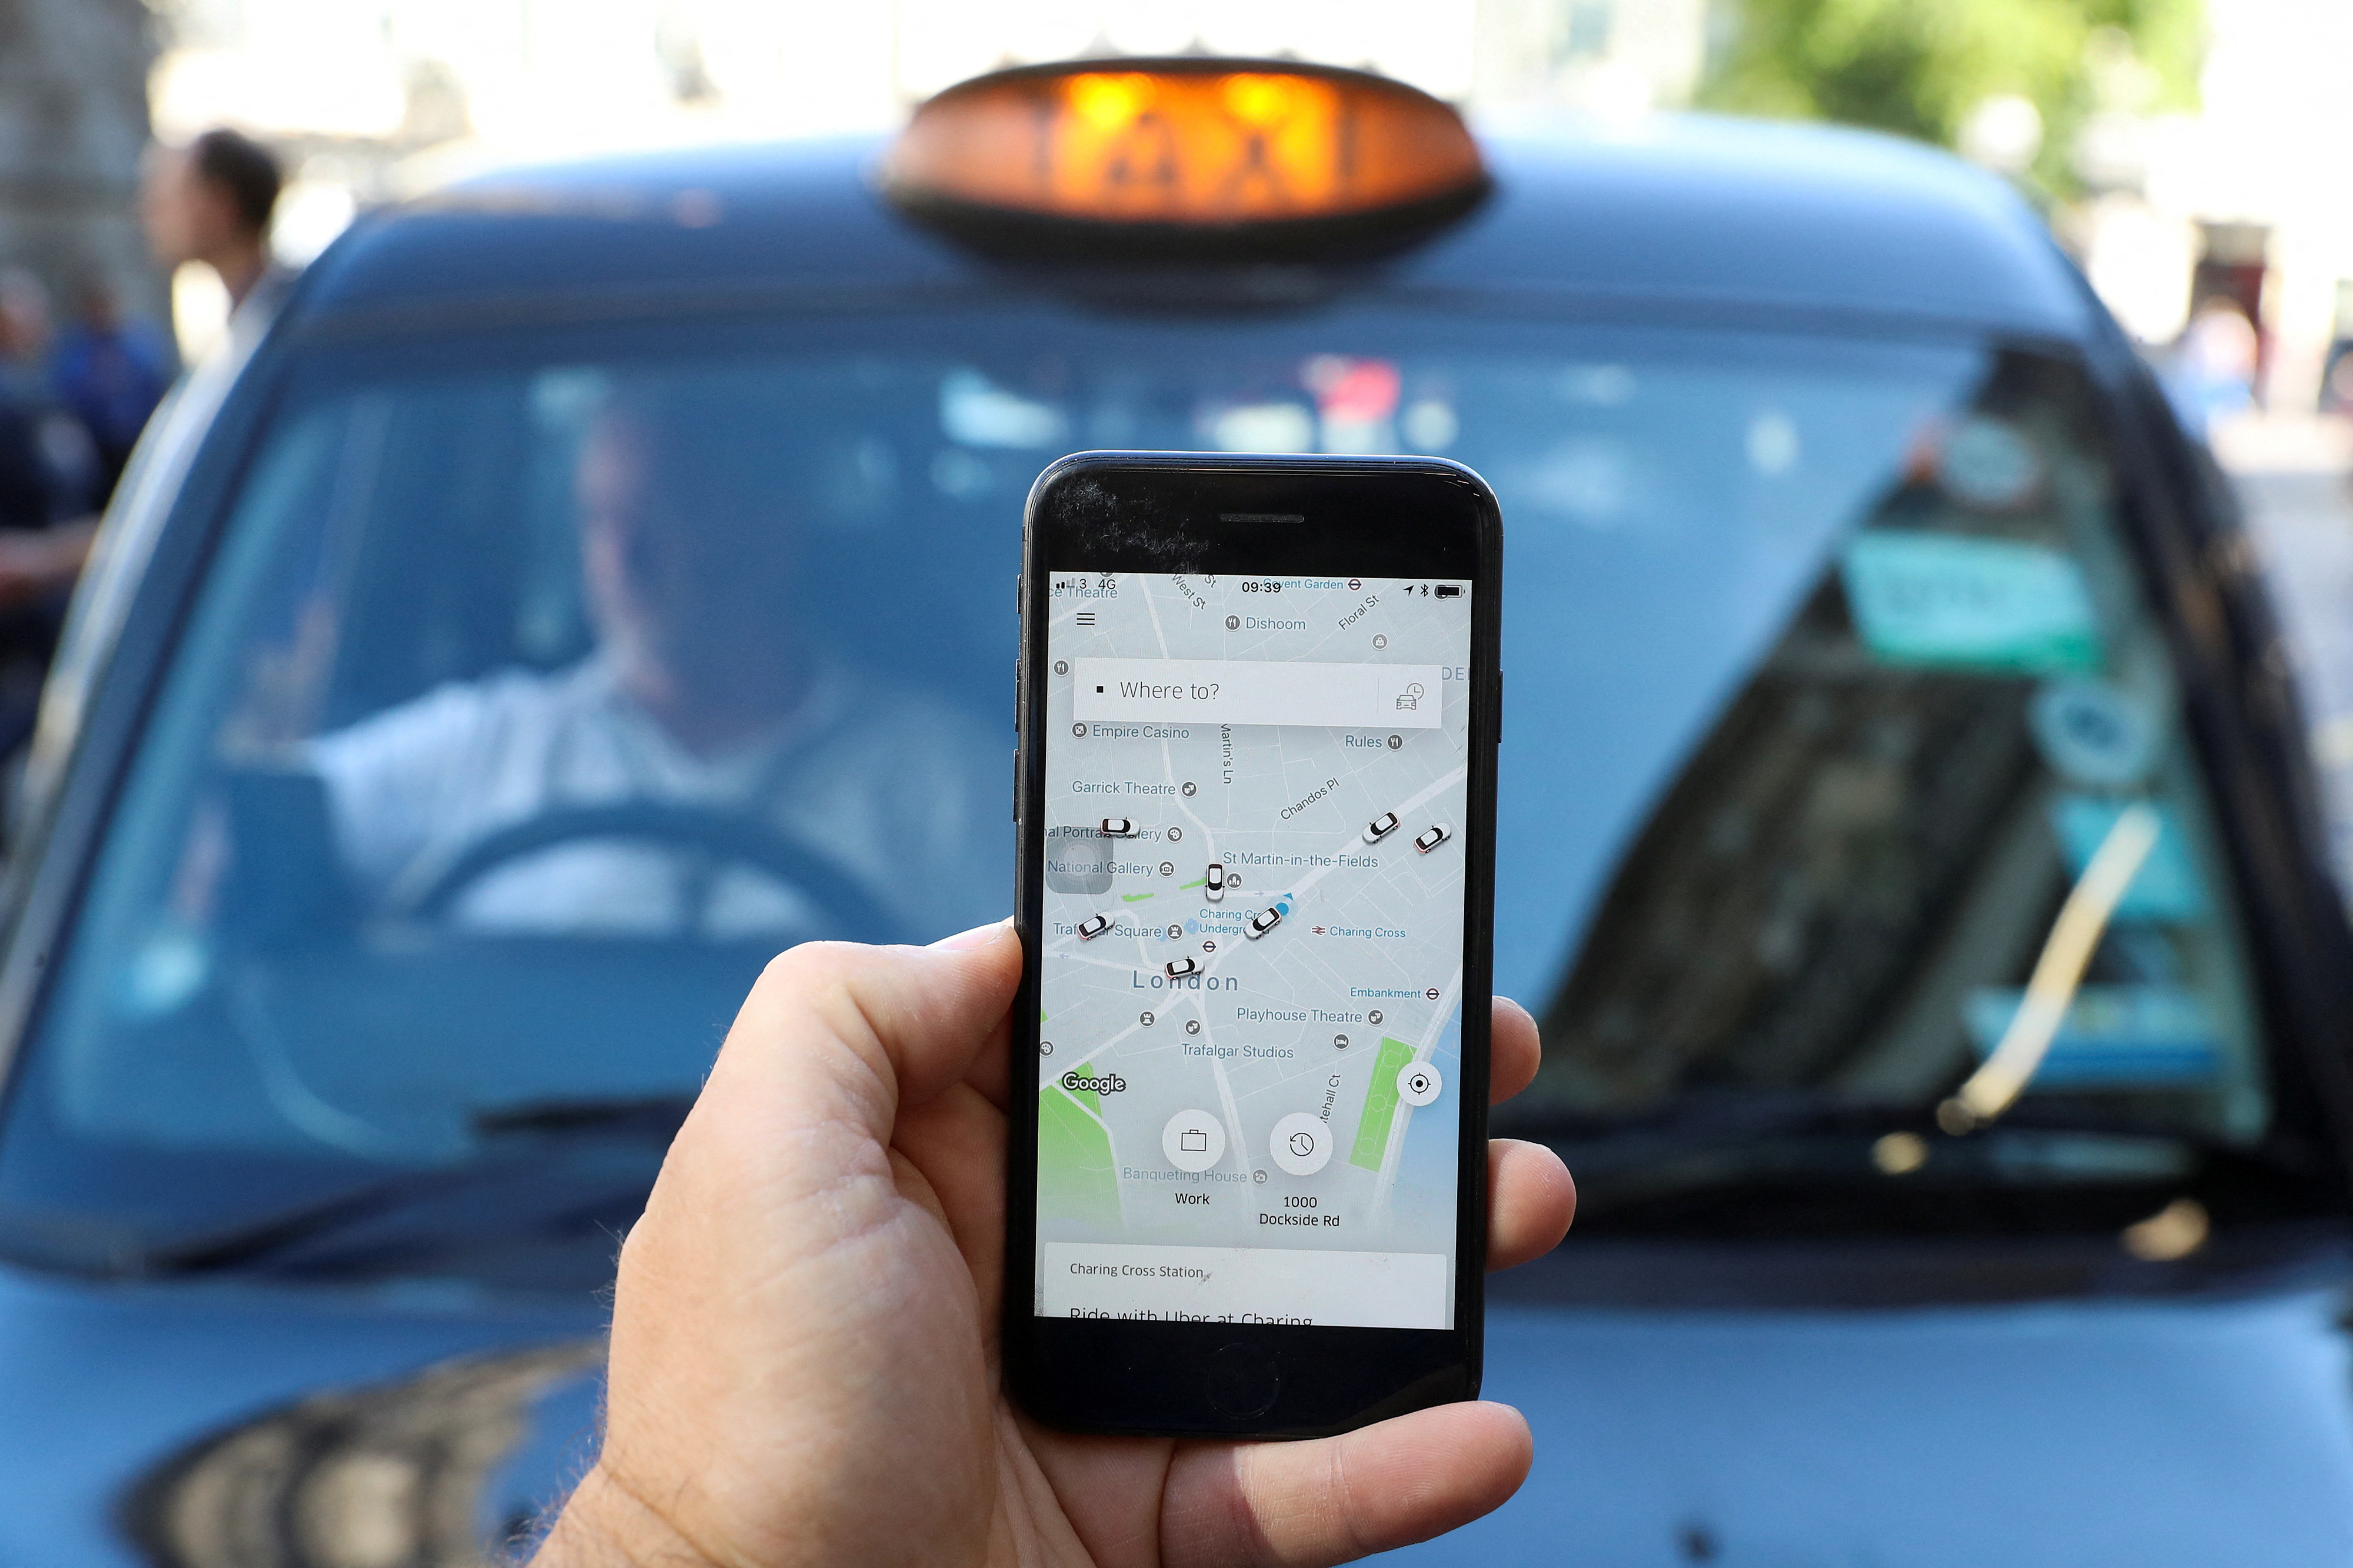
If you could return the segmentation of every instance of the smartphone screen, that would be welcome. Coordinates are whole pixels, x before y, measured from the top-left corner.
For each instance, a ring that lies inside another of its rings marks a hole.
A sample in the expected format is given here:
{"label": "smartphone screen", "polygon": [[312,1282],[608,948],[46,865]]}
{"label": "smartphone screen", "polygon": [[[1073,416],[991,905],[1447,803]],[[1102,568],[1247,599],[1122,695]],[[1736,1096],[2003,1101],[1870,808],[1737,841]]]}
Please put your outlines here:
{"label": "smartphone screen", "polygon": [[1008,1384],[1034,1416],[1075,1430],[1179,1435],[1315,1436],[1475,1393],[1480,1384],[1502,530],[1492,492],[1470,469],[1431,458],[1090,452],[1058,461],[1033,486],[1026,519],[1015,808],[1021,843],[1017,904],[1026,969],[1014,1016],[1003,1341]]}
{"label": "smartphone screen", "polygon": [[1472,585],[1466,579],[1081,571],[1053,573],[1045,593],[1044,890],[1040,934],[1034,1310],[1039,1317],[1439,1330],[1454,1327],[1466,882],[1462,836],[1470,764]]}

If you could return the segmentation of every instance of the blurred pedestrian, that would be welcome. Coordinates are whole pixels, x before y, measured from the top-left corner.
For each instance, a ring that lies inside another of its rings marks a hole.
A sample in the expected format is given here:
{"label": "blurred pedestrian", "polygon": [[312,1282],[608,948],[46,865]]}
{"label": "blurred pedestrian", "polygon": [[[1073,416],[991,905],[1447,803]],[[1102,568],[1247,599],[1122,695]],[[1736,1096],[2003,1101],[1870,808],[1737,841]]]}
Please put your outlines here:
{"label": "blurred pedestrian", "polygon": [[2260,338],[2247,316],[2234,301],[2220,296],[2209,299],[2193,315],[2177,345],[2168,383],[2186,424],[2200,435],[2208,434],[2219,420],[2252,408],[2253,384],[2259,363]]}
{"label": "blurred pedestrian", "polygon": [[47,371],[50,325],[47,291],[37,278],[21,268],[0,269],[0,758],[14,752],[30,732],[37,700],[72,586],[88,552],[96,524],[90,511],[97,474],[95,447],[81,424],[52,399]]}
{"label": "blurred pedestrian", "polygon": [[20,402],[37,404],[47,397],[44,361],[51,335],[52,324],[47,289],[27,268],[13,267],[0,268],[0,391]]}
{"label": "blurred pedestrian", "polygon": [[77,519],[102,505],[101,476],[94,437],[84,421],[58,396],[50,354],[53,329],[47,288],[27,268],[0,268],[0,394],[32,421],[47,490],[47,522]]}
{"label": "blurred pedestrian", "polygon": [[53,483],[42,447],[37,385],[29,373],[45,345],[40,328],[18,281],[0,273],[0,531],[12,532],[46,528],[53,520]]}
{"label": "blurred pedestrian", "polygon": [[283,180],[278,158],[259,143],[235,131],[223,128],[206,132],[185,148],[153,148],[142,174],[140,209],[152,252],[167,269],[199,261],[216,272],[232,303],[232,321],[251,310],[265,317],[272,311],[292,273],[272,261],[269,245],[270,224]]}
{"label": "blurred pedestrian", "polygon": [[92,443],[96,473],[95,505],[101,510],[120,479],[133,445],[170,384],[172,353],[162,334],[149,322],[125,319],[110,287],[95,281],[81,289],[77,318],[61,334],[50,364],[50,384],[60,405],[81,423]]}

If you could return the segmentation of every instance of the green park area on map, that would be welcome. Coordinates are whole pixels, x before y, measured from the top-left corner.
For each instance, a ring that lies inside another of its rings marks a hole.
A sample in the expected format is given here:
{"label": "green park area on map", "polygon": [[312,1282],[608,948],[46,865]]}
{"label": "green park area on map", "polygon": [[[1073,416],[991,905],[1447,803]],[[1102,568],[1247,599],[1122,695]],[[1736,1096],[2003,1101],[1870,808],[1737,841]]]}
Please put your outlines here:
{"label": "green park area on map", "polygon": [[[1114,1225],[1121,1219],[1116,1174],[1108,1133],[1101,1119],[1100,1096],[1090,1090],[1070,1091],[1055,1081],[1040,1090],[1039,1114],[1039,1200],[1040,1209],[1078,1220]],[[1081,1078],[1092,1077],[1091,1066],[1083,1064],[1076,1070]]]}
{"label": "green park area on map", "polygon": [[1377,1172],[1381,1167],[1399,1096],[1397,1081],[1398,1074],[1414,1057],[1414,1047],[1405,1042],[1385,1037],[1381,1042],[1349,1163],[1363,1169]]}

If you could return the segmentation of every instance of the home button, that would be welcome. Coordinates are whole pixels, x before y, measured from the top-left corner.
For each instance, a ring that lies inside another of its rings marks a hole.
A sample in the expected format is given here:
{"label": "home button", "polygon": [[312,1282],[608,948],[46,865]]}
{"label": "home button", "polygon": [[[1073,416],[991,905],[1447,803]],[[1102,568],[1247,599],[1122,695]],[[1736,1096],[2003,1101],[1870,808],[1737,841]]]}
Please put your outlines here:
{"label": "home button", "polygon": [[1242,1421],[1261,1415],[1273,1405],[1281,1387],[1280,1367],[1273,1355],[1253,1344],[1236,1342],[1218,1350],[1209,1359],[1207,1393],[1210,1403],[1221,1415]]}

